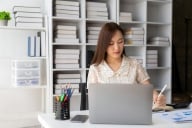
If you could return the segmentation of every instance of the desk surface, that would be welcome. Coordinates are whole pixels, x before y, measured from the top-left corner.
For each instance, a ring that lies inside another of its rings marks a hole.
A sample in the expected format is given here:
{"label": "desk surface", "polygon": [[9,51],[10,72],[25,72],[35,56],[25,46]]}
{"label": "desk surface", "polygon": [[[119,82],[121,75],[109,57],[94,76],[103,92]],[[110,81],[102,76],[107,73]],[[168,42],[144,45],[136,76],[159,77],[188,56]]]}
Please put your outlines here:
{"label": "desk surface", "polygon": [[[55,120],[53,114],[49,114],[41,113],[38,115],[38,119],[41,124],[44,128],[65,128],[63,127],[70,128],[112,128],[110,127],[115,128],[150,128],[192,128],[192,123],[176,123],[163,119],[158,116],[159,113],[157,113],[153,114],[153,124],[151,125],[116,125],[98,124],[90,124],[88,119],[85,123],[73,123],[69,120]],[[88,111],[73,111],[75,112],[71,112],[71,118],[78,114],[87,115],[88,115]]]}

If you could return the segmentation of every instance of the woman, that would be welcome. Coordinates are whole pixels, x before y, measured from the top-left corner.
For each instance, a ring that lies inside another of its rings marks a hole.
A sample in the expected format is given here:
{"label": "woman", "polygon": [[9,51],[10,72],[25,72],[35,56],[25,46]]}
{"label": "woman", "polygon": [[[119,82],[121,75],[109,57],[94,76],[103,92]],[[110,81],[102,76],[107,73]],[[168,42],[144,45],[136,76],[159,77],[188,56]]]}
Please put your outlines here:
{"label": "woman", "polygon": [[[139,63],[138,63],[136,59],[132,59],[125,56],[124,47],[124,36],[123,38],[124,33],[122,29],[118,24],[111,22],[110,23],[106,23],[102,28],[99,35],[97,47],[94,56],[92,60],[92,65],[90,66],[87,83],[89,87],[90,82],[91,83],[127,83],[129,84],[138,83],[146,85],[150,84],[149,78],[150,80],[150,78],[147,73]],[[158,96],[158,92],[154,90],[153,93],[153,101],[155,104],[155,106],[165,106],[165,98],[162,94],[159,98]]]}

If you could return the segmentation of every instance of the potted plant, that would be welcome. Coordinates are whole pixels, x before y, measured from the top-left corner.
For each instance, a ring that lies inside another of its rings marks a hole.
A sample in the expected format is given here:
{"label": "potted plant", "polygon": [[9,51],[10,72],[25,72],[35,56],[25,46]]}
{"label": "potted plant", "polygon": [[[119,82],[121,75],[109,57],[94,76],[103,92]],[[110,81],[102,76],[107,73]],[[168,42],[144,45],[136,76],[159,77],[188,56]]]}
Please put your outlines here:
{"label": "potted plant", "polygon": [[5,11],[0,11],[0,26],[7,26],[8,22],[8,20],[12,19],[11,18],[10,13]]}

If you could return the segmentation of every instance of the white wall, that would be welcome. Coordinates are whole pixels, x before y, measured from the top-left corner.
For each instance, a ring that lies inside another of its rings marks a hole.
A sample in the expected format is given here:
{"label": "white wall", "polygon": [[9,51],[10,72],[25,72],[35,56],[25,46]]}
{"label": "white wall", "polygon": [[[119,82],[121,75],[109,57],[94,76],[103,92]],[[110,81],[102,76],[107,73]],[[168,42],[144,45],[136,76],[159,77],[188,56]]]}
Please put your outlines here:
{"label": "white wall", "polygon": [[[0,127],[3,128],[14,128],[21,127],[34,126],[39,124],[37,118],[37,113],[42,111],[42,105],[43,99],[42,95],[44,92],[42,94],[42,89],[32,88],[27,89],[25,88],[14,88],[11,83],[12,76],[11,63],[14,59],[26,57],[27,53],[27,40],[26,40],[28,35],[32,35],[36,32],[32,31],[29,33],[26,32],[21,30],[10,30],[0,29],[0,84],[0,99],[1,103],[0,108]],[[14,20],[12,12],[12,9],[14,5],[19,5],[38,6],[38,5],[42,6],[43,4],[43,0],[8,0],[10,1],[1,0],[0,3],[0,11],[10,11],[11,13],[12,18],[9,22],[9,26],[15,25],[14,24]]]}

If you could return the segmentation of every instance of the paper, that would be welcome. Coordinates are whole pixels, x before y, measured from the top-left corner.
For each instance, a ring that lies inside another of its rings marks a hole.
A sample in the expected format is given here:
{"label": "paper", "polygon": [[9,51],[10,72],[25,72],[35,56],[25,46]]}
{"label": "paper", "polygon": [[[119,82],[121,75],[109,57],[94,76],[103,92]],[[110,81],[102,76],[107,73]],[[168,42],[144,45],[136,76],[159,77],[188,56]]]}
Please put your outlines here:
{"label": "paper", "polygon": [[167,120],[169,120],[176,123],[179,123],[192,122],[192,109],[188,109],[190,110],[183,110],[168,112],[160,113],[161,118]]}

